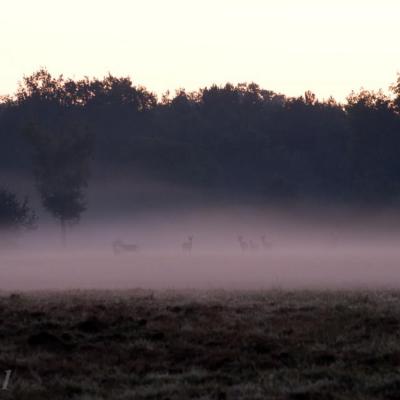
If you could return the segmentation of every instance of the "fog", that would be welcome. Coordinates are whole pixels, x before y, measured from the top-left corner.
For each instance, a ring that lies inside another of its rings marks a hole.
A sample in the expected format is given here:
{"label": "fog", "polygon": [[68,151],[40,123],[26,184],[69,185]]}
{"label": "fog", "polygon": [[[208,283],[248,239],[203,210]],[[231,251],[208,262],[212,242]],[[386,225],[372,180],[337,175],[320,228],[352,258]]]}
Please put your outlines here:
{"label": "fog", "polygon": [[[291,207],[219,206],[158,209],[149,208],[140,212],[101,215],[101,207],[92,213],[88,212],[79,224],[68,229],[66,247],[62,246],[59,226],[49,220],[44,220],[36,230],[5,241],[0,251],[0,291],[75,289],[124,289],[135,288],[158,289],[303,289],[398,288],[400,284],[399,264],[400,258],[400,217],[392,210],[379,211],[318,207]],[[192,248],[186,244],[189,236],[193,236]],[[265,235],[265,244],[260,238]]]}

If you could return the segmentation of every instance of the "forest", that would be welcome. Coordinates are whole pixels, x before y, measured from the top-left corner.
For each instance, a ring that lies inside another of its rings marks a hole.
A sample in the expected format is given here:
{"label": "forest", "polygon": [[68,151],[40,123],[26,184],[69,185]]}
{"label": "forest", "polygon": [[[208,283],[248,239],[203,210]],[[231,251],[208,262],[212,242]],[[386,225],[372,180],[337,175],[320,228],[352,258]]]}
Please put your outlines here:
{"label": "forest", "polygon": [[[86,208],[85,191],[95,170],[111,170],[134,176],[138,172],[165,181],[206,191],[240,197],[255,196],[262,202],[307,200],[331,203],[370,204],[398,204],[400,197],[400,75],[390,89],[390,94],[362,89],[350,93],[343,105],[331,97],[321,101],[309,90],[300,97],[290,97],[264,89],[253,83],[215,85],[190,92],[180,88],[174,95],[166,93],[160,98],[143,86],[135,85],[129,77],[116,77],[110,74],[102,79],[90,78],[75,80],[62,76],[54,77],[44,68],[29,76],[24,76],[15,94],[0,97],[0,169],[2,176],[25,175],[34,178],[44,207],[63,224],[78,218]],[[14,199],[16,215],[23,220],[33,221],[25,202]],[[13,194],[7,192],[7,182],[0,182],[4,200]],[[21,211],[25,206],[25,216],[21,218]]]}

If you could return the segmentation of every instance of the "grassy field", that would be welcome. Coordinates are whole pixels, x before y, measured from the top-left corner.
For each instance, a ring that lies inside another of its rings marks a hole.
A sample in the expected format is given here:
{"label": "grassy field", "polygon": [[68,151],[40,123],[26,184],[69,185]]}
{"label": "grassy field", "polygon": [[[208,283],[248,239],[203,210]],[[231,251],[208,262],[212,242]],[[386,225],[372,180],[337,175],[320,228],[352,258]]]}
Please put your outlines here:
{"label": "grassy field", "polygon": [[8,369],[13,371],[6,389],[0,391],[0,399],[30,400],[55,399],[93,400],[98,399],[190,399],[400,399],[400,293],[392,291],[333,291],[329,292],[272,290],[259,292],[221,291],[159,291],[132,290],[117,292],[87,291],[19,294],[1,293],[0,301],[0,390]]}

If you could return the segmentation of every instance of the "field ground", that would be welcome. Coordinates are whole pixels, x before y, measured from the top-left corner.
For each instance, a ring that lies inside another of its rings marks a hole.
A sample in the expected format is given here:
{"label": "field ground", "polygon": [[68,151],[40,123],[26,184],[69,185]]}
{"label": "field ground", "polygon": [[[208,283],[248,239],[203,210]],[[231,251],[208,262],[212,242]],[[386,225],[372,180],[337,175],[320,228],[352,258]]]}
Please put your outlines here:
{"label": "field ground", "polygon": [[9,400],[71,399],[76,400],[115,399],[260,399],[400,399],[400,291],[288,291],[280,290],[258,291],[148,291],[139,289],[113,292],[95,291],[0,293],[0,389],[7,370],[13,370],[7,390],[0,390],[0,399]]}

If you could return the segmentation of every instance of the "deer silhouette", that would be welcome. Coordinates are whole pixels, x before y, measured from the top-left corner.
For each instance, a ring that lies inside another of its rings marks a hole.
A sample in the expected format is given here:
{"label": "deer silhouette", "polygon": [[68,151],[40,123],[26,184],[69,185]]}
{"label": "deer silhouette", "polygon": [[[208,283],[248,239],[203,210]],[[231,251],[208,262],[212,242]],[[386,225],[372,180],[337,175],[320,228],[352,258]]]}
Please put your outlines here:
{"label": "deer silhouette", "polygon": [[191,252],[193,244],[193,236],[188,236],[188,240],[182,243],[182,247],[183,251],[187,252]]}
{"label": "deer silhouette", "polygon": [[122,241],[123,240],[118,239],[113,242],[112,245],[114,253],[115,254],[119,254],[125,252],[136,252],[140,249],[139,248],[136,244],[127,244]]}

